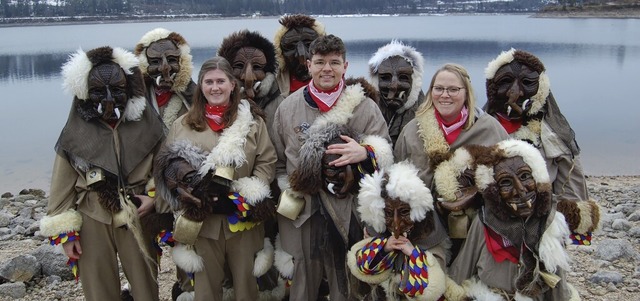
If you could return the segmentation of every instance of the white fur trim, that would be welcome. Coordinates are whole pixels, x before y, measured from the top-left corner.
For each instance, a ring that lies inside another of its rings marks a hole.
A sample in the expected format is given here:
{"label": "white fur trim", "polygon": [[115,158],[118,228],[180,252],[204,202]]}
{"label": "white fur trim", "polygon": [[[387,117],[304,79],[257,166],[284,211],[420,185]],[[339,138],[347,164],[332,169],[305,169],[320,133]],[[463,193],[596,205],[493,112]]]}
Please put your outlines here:
{"label": "white fur trim", "polygon": [[466,292],[464,288],[449,277],[447,276],[445,281],[446,285],[446,289],[444,295],[446,300],[449,301],[462,301],[466,300],[467,296]]}
{"label": "white fur trim", "polygon": [[319,132],[326,128],[328,125],[335,124],[343,125],[347,124],[348,120],[352,117],[354,108],[366,99],[362,86],[358,83],[345,87],[343,92],[335,106],[329,111],[318,116],[308,130],[308,133]]}
{"label": "white fur trim", "polygon": [[[179,60],[180,70],[174,80],[175,80],[174,84],[171,89],[172,91],[183,92],[186,90],[191,79],[191,75],[193,68],[192,56],[190,53],[190,46],[185,43],[177,45],[180,52],[180,58]],[[146,33],[141,39],[135,47],[143,47],[142,52],[137,56],[139,60],[141,72],[146,75],[148,72],[148,65],[149,65],[146,54],[146,50],[150,45],[152,43],[163,39],[167,39],[172,32],[163,28],[156,28]]]}
{"label": "white fur trim", "polygon": [[368,135],[362,138],[361,144],[373,146],[379,170],[390,166],[394,163],[393,150],[391,145],[388,140],[379,136],[375,135]]}
{"label": "white fur trim", "polygon": [[223,131],[220,137],[219,142],[212,150],[199,170],[199,174],[203,176],[207,174],[209,170],[215,170],[216,166],[225,166],[238,167],[244,164],[246,160],[244,149],[247,134],[250,132],[252,126],[256,123],[250,111],[250,105],[247,100],[242,99],[238,107],[238,113],[237,118],[234,123]]}
{"label": "white fur trim", "polygon": [[413,68],[412,81],[412,86],[407,100],[403,106],[396,111],[397,113],[401,113],[412,107],[417,102],[422,86],[424,60],[422,54],[413,47],[406,45],[394,39],[390,43],[379,48],[375,54],[370,59],[368,63],[371,83],[378,91],[379,83],[378,68],[382,62],[389,58],[396,56],[400,56],[409,62]]}
{"label": "white fur trim", "polygon": [[568,288],[571,293],[570,299],[567,301],[580,301],[581,299],[579,292],[576,290],[574,286],[569,283],[567,283]]}
{"label": "white fur trim", "polygon": [[70,209],[60,214],[51,216],[44,216],[40,221],[40,233],[42,236],[49,237],[56,236],[60,234],[75,231],[80,231],[82,226],[82,217],[80,213],[72,209]]}
{"label": "white fur trim", "polygon": [[464,281],[462,285],[465,289],[467,291],[467,295],[472,298],[476,300],[491,301],[505,301],[500,295],[493,292],[491,290],[488,286],[480,281],[475,277]]}
{"label": "white fur trim", "polygon": [[118,47],[114,47],[113,50],[112,57],[113,57],[112,61],[118,64],[123,70],[125,74],[129,75],[133,74],[132,69],[139,66],[139,62],[136,56],[132,53],[122,48]]}
{"label": "white fur trim", "polygon": [[541,132],[542,126],[541,121],[533,119],[525,126],[521,126],[516,132],[510,134],[511,138],[519,140],[527,140],[531,141],[534,146],[539,146],[541,142]]}
{"label": "white fur trim", "polygon": [[540,73],[539,80],[539,84],[538,91],[535,95],[531,97],[532,103],[532,108],[528,111],[527,115],[532,116],[536,114],[545,106],[546,100],[550,93],[550,81],[547,74],[544,71]]}
{"label": "white fur trim", "polygon": [[146,98],[142,96],[138,97],[135,97],[128,100],[125,108],[124,117],[124,121],[139,121],[141,118],[145,108],[146,108],[147,102]]}
{"label": "white fur trim", "polygon": [[361,272],[357,264],[356,260],[357,252],[370,242],[372,238],[367,238],[355,243],[349,250],[347,253],[347,265],[353,275],[358,279],[366,283],[373,284],[379,284],[390,278],[392,275],[392,269],[390,268],[383,272],[379,274],[375,275],[366,275]]}
{"label": "white fur trim", "polygon": [[176,301],[193,301],[195,297],[195,292],[191,291],[192,292],[182,292],[176,299]]}
{"label": "white fur trim", "polygon": [[384,171],[380,170],[375,172],[371,175],[366,175],[360,182],[360,188],[358,196],[358,205],[357,210],[363,222],[371,226],[379,233],[383,233],[386,228],[384,216],[385,201],[381,196],[382,189],[381,185]]}
{"label": "white fur trim", "polygon": [[187,272],[195,273],[203,270],[204,266],[204,262],[203,258],[196,253],[193,246],[177,243],[171,250],[172,254],[172,258],[175,264],[182,269]]}
{"label": "white fur trim", "polygon": [[522,157],[524,161],[532,170],[532,175],[537,184],[544,183],[550,183],[549,175],[546,166],[545,160],[537,149],[527,142],[514,139],[508,139],[502,141],[497,144],[498,148],[504,151],[508,158],[518,156]]}
{"label": "white fur trim", "polygon": [[274,257],[274,265],[282,276],[287,279],[293,279],[294,269],[293,256],[289,254],[283,250],[280,241],[280,237],[279,233],[276,237]]}
{"label": "white fur trim", "polygon": [[516,292],[514,299],[516,301],[533,301],[535,300],[529,297],[523,295],[518,292]]}
{"label": "white fur trim", "polygon": [[431,191],[427,188],[422,180],[418,176],[418,168],[408,161],[402,161],[391,166],[388,170],[389,179],[386,187],[389,197],[394,198],[398,198],[402,201],[409,204],[411,208],[410,218],[415,222],[424,220],[428,211],[433,211],[433,201]]}
{"label": "white fur trim", "polygon": [[456,192],[460,191],[460,186],[458,179],[463,172],[467,169],[472,169],[473,159],[470,153],[464,148],[458,148],[449,160],[443,162],[438,165],[434,173],[434,181],[437,192],[447,201],[451,202],[456,200]]}
{"label": "white fur trim", "polygon": [[70,93],[79,99],[84,100],[88,98],[88,75],[93,66],[86,54],[82,49],[79,49],[70,55],[68,61],[62,66],[63,88],[67,93]]}
{"label": "white fur trim", "polygon": [[493,79],[498,69],[504,65],[509,63],[514,60],[514,54],[516,50],[512,47],[510,50],[501,52],[501,54],[489,63],[485,70],[485,75],[486,79]]}
{"label": "white fur trim", "polygon": [[[281,24],[275,33],[273,42],[275,49],[276,54],[276,58],[278,65],[279,73],[281,73],[287,69],[287,65],[284,58],[281,47],[280,48],[282,38],[291,28],[286,27]],[[319,36],[325,35],[325,29],[323,24],[318,21],[314,19],[314,23],[312,29],[317,32]]]}
{"label": "white fur trim", "polygon": [[270,196],[270,188],[268,184],[261,179],[257,177],[244,177],[237,180],[233,181],[232,186],[232,190],[236,191],[245,198],[246,202],[251,206],[255,206],[259,203],[266,198]]}
{"label": "white fur trim", "polygon": [[279,187],[281,191],[283,191],[290,188],[290,186],[287,175],[285,174],[286,175],[281,175],[276,178],[278,186]]}
{"label": "white fur trim", "polygon": [[478,188],[481,191],[485,190],[489,185],[495,182],[494,178],[494,174],[493,167],[492,167],[485,165],[478,165],[476,168],[475,180]]}
{"label": "white fur trim", "polygon": [[596,211],[595,213],[599,218],[600,212],[599,205],[593,200],[590,199],[585,201],[579,201],[576,203],[579,211],[580,220],[579,224],[574,231],[581,234],[586,234],[591,229],[596,229],[600,227],[596,223],[595,226],[592,217],[592,211]]}
{"label": "white fur trim", "polygon": [[558,268],[568,271],[570,269],[571,257],[566,253],[565,243],[570,234],[564,215],[560,212],[556,212],[553,220],[542,235],[539,246],[539,253],[541,261],[543,262],[548,272],[552,273],[556,273]]}
{"label": "white fur trim", "polygon": [[254,261],[253,275],[256,277],[259,277],[263,275],[273,266],[274,260],[274,248],[271,243],[269,238],[264,238],[264,244],[263,249],[258,252]]}

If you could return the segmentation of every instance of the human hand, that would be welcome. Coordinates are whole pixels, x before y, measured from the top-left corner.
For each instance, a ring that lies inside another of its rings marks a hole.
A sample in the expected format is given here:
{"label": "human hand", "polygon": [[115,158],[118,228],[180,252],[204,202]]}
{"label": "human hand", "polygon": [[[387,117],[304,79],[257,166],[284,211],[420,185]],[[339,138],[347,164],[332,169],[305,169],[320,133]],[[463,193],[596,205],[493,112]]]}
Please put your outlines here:
{"label": "human hand", "polygon": [[150,197],[147,195],[134,195],[134,197],[138,198],[140,201],[140,205],[137,210],[138,216],[141,218],[151,213],[155,212],[154,199]]}
{"label": "human hand", "polygon": [[69,258],[78,260],[79,259],[82,252],[81,246],[79,241],[78,240],[74,240],[72,241],[68,241],[62,244],[64,252]]}
{"label": "human hand", "polygon": [[343,166],[364,161],[367,157],[367,151],[364,146],[360,145],[357,141],[350,137],[343,135],[339,136],[347,143],[339,144],[332,144],[327,147],[326,154],[333,154],[340,155],[339,158],[330,162],[329,165],[340,167]]}
{"label": "human hand", "polygon": [[408,238],[404,236],[400,236],[396,239],[392,234],[388,239],[385,245],[384,250],[387,252],[400,251],[407,256],[410,256],[414,249],[413,245]]}

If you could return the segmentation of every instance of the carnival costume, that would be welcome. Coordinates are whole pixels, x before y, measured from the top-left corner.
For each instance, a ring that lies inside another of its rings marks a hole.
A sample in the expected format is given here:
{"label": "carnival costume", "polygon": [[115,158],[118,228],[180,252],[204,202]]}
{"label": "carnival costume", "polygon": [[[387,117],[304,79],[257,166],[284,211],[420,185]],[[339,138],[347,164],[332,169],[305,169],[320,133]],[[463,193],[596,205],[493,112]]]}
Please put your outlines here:
{"label": "carnival costume", "polygon": [[[572,232],[570,236],[574,244],[581,245],[590,245],[592,232],[597,228],[600,218],[600,210],[595,200],[589,197],[585,178],[579,158],[580,149],[575,139],[575,134],[568,122],[561,112],[555,99],[550,89],[550,81],[545,71],[545,67],[539,59],[530,53],[520,50],[511,49],[502,53],[489,63],[485,70],[488,100],[483,109],[501,121],[510,134],[512,138],[525,141],[536,147],[544,157],[552,185],[552,191],[558,198],[558,210],[564,214]],[[521,116],[517,122],[512,121],[501,112],[501,106],[496,99],[497,85],[493,79],[500,67],[516,62],[526,66],[539,73],[538,91],[530,99],[518,100],[525,114]]]}
{"label": "carnival costume", "polygon": [[[79,50],[72,55],[62,68],[65,89],[75,96],[69,116],[55,147],[56,153],[52,177],[51,192],[46,216],[41,220],[40,227],[42,235],[49,237],[53,245],[79,239],[83,251],[79,260],[69,259],[74,271],[81,281],[85,297],[90,300],[116,301],[120,296],[119,260],[131,285],[133,296],[139,300],[158,300],[157,265],[152,243],[160,228],[165,230],[171,226],[172,216],[164,220],[166,227],[151,227],[159,223],[139,219],[136,208],[138,199],[132,195],[153,194],[154,188],[151,176],[152,162],[163,136],[162,124],[144,97],[144,85],[136,57],[131,53],[121,48],[102,47],[86,52]],[[99,81],[119,76],[112,70],[119,70],[125,77],[127,87],[123,90],[115,90],[100,102],[89,87],[97,82],[107,89],[116,89]],[[126,103],[114,102],[114,98],[126,99]],[[150,214],[155,219],[160,215]]]}
{"label": "carnival costume", "polygon": [[[358,240],[357,236],[362,235],[356,211],[355,196],[339,199],[312,183],[299,181],[292,175],[308,172],[319,174],[321,153],[332,126],[345,126],[362,135],[358,141],[368,150],[368,158],[359,164],[363,169],[363,174],[370,173],[379,168],[391,165],[393,161],[386,125],[375,103],[366,97],[360,83],[344,87],[336,103],[326,112],[321,112],[309,94],[307,87],[298,90],[285,99],[276,112],[272,135],[278,158],[276,168],[279,186],[283,192],[278,207],[278,219],[280,235],[276,248],[276,265],[282,274],[292,280],[290,296],[291,300],[310,300],[316,298],[324,269],[331,289],[330,300],[342,300],[347,298],[349,292],[346,268],[344,258],[350,244]],[[282,212],[289,204],[298,204],[297,211]],[[317,193],[301,193],[300,190]]]}
{"label": "carnival costume", "polygon": [[[247,30],[243,30],[232,34],[224,39],[218,50],[218,55],[225,58],[232,63],[239,50],[245,47],[253,47],[263,52],[266,58],[266,64],[263,70],[266,74],[266,78],[256,82],[238,78],[240,82],[244,96],[254,101],[266,114],[266,121],[268,129],[272,129],[273,117],[277,108],[284,98],[282,95],[276,82],[276,72],[278,67],[274,45],[268,40],[262,36],[257,32],[252,32]],[[247,83],[251,87],[246,87]],[[251,93],[245,91],[250,90]],[[251,94],[251,97],[247,96]]]}
{"label": "carnival costume", "polygon": [[403,106],[392,112],[386,112],[389,110],[386,104],[382,103],[386,97],[380,97],[379,106],[387,122],[390,136],[394,144],[405,125],[415,117],[415,112],[424,100],[424,94],[422,90],[424,63],[422,54],[413,47],[405,45],[397,40],[394,40],[389,43],[379,48],[375,54],[370,59],[368,63],[369,67],[369,73],[372,85],[379,91],[379,81],[380,81],[378,69],[383,62],[393,57],[400,57],[407,61],[411,66],[413,70],[411,77],[412,81],[410,91],[408,95],[392,95],[391,98],[405,98]]}
{"label": "carnival costume", "polygon": [[[164,148],[160,153],[154,170],[160,196],[168,202],[177,216],[173,237],[178,243],[172,250],[173,258],[177,266],[195,276],[195,300],[210,300],[222,295],[223,273],[213,272],[223,270],[225,262],[230,268],[237,297],[242,299],[257,294],[255,277],[264,274],[273,262],[273,248],[267,247],[268,239],[264,239],[264,229],[261,223],[274,209],[264,200],[270,196],[269,184],[273,179],[276,156],[268,135],[265,121],[252,114],[249,101],[243,99],[239,105],[236,120],[219,133],[208,127],[202,132],[195,131],[183,122],[184,116],[176,121],[168,134]],[[179,198],[176,190],[171,188],[171,182],[181,181],[179,175],[172,172],[180,162],[186,162],[197,174],[192,180],[193,184],[211,185],[212,181],[211,175],[222,171],[230,173],[231,182],[228,194],[220,195],[218,200],[203,198],[196,201]]]}
{"label": "carnival costume", "polygon": [[[371,175],[366,175],[361,182],[361,187],[358,197],[358,211],[363,222],[369,227],[371,236],[353,245],[348,254],[348,265],[352,274],[362,281],[375,285],[380,285],[385,291],[385,300],[439,300],[445,292],[446,277],[443,269],[428,247],[427,239],[429,232],[434,229],[434,215],[430,214],[434,207],[431,193],[418,176],[418,169],[406,160],[395,164],[385,170],[380,170]],[[400,229],[400,221],[386,222],[386,203],[390,200],[396,200],[409,205],[410,213],[402,218],[409,218],[412,224],[409,229]],[[410,257],[397,249],[387,253],[384,248],[390,237],[395,235],[408,238],[413,248]],[[377,296],[371,296],[371,300],[376,300]],[[393,233],[399,231],[407,233]]]}
{"label": "carnival costume", "polygon": [[[570,234],[563,214],[555,210],[556,202],[552,193],[550,180],[542,156],[534,147],[522,141],[509,139],[501,142],[481,152],[473,151],[476,168],[475,182],[484,200],[484,204],[473,221],[466,240],[458,256],[449,269],[449,276],[458,283],[462,284],[467,296],[476,300],[546,300],[580,300],[578,293],[566,280],[566,273],[570,267],[570,258],[565,249],[566,237]],[[496,166],[500,163],[511,158],[521,161],[530,171],[518,166],[516,175],[521,182],[519,186],[515,184],[520,194],[510,201],[502,198],[502,193],[495,177],[501,172]],[[528,213],[524,218],[513,213],[528,207]]]}
{"label": "carnival costume", "polygon": [[[295,89],[296,84],[291,85],[295,80],[286,62],[286,61],[281,44],[283,36],[289,31],[295,28],[299,28],[304,27],[309,28],[316,32],[320,36],[324,35],[325,33],[324,25],[310,16],[298,14],[299,15],[287,15],[280,18],[278,22],[282,25],[276,31],[273,42],[275,49],[278,68],[276,79],[278,85],[282,96],[285,98],[298,89]],[[305,85],[308,84],[308,80],[299,84]],[[302,53],[298,53],[298,55],[305,55]],[[304,50],[308,52],[308,49]]]}
{"label": "carnival costume", "polygon": [[[187,112],[190,107],[194,89],[197,87],[191,78],[193,69],[192,56],[190,53],[190,47],[184,38],[179,34],[163,28],[156,28],[146,33],[140,40],[136,46],[134,52],[140,62],[140,68],[145,78],[146,88],[146,96],[153,106],[155,110],[159,113],[166,128],[168,130],[176,119]],[[149,63],[146,51],[152,43],[157,42],[162,40],[166,40],[170,41],[178,48],[179,54],[179,71],[175,73],[167,73],[171,71],[163,70],[163,74],[152,78],[149,74]],[[170,83],[171,87],[169,91],[160,90],[158,87],[161,81],[165,81]]]}

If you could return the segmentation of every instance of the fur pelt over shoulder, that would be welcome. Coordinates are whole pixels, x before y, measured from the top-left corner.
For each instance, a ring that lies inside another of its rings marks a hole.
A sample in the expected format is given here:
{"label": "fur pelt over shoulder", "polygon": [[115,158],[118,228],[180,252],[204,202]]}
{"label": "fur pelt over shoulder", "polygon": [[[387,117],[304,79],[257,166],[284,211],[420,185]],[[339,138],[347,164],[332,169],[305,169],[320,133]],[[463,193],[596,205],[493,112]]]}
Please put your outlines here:
{"label": "fur pelt over shoulder", "polygon": [[346,125],[330,124],[322,130],[311,133],[300,149],[300,167],[293,172],[289,178],[290,187],[297,192],[305,194],[313,194],[319,192],[322,188],[323,183],[322,176],[322,158],[327,148],[327,143],[341,135],[345,135],[357,140],[359,140],[359,135]]}
{"label": "fur pelt over shoulder", "polygon": [[246,47],[253,47],[258,49],[263,52],[267,60],[264,71],[270,73],[275,73],[277,66],[275,50],[274,45],[257,31],[241,30],[242,31],[235,32],[226,37],[218,49],[218,55],[223,57],[232,63],[239,49]]}
{"label": "fur pelt over shoulder", "polygon": [[372,99],[373,100],[377,103],[379,103],[379,100],[380,96],[378,91],[375,86],[370,83],[363,77],[349,77],[345,79],[345,86],[351,86],[349,85],[359,84],[362,86],[364,93],[365,96]]}

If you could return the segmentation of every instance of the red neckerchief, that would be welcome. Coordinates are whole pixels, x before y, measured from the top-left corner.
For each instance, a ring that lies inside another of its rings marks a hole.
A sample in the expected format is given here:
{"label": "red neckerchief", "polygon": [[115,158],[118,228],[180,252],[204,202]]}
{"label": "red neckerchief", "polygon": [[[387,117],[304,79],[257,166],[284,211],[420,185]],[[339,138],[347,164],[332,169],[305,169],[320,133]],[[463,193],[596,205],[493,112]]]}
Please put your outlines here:
{"label": "red neckerchief", "polygon": [[520,254],[519,253],[517,248],[509,244],[505,241],[501,235],[495,232],[487,226],[484,226],[484,232],[485,236],[486,246],[488,250],[492,255],[495,261],[499,263],[505,261],[503,260],[508,260],[514,264],[518,264]]}
{"label": "red neckerchief", "polygon": [[460,127],[455,130],[449,134],[445,134],[447,133],[442,129],[442,125],[449,126],[460,121],[462,117],[462,114],[459,114],[459,116],[453,122],[449,123],[445,123],[443,119],[441,118],[440,114],[437,110],[437,109],[433,111],[435,111],[435,115],[439,125],[439,127],[443,134],[446,140],[449,145],[453,144],[461,132],[463,127]]}
{"label": "red neckerchief", "polygon": [[515,120],[510,119],[506,117],[499,113],[498,112],[497,117],[497,118],[500,123],[506,131],[510,134],[516,131],[520,128],[522,124],[522,120],[521,119]]}
{"label": "red neckerchief", "polygon": [[205,108],[205,115],[207,122],[209,126],[213,131],[217,132],[221,131],[224,127],[224,122],[222,117],[225,111],[228,106],[212,106],[206,103]]}
{"label": "red neckerchief", "polygon": [[164,92],[156,90],[156,103],[157,101],[158,108],[160,108],[166,105],[169,101],[173,93],[169,90],[163,91]]}
{"label": "red neckerchief", "polygon": [[304,81],[304,82],[299,80],[293,76],[291,76],[290,79],[290,91],[288,92],[292,93],[303,87],[309,83],[309,81]]}
{"label": "red neckerchief", "polygon": [[[313,82],[314,81],[309,82],[308,87],[309,85],[308,91],[310,96],[321,112],[327,112],[336,104],[339,99],[339,94],[332,98],[335,98],[335,102],[330,106],[329,106],[324,102],[315,94],[313,90],[314,89],[321,93],[325,93],[328,95],[336,92],[344,86],[344,80],[341,80],[341,82],[330,90],[324,90],[317,87]],[[313,88],[312,90],[312,86],[313,84]],[[331,97],[333,96],[328,96]]]}

